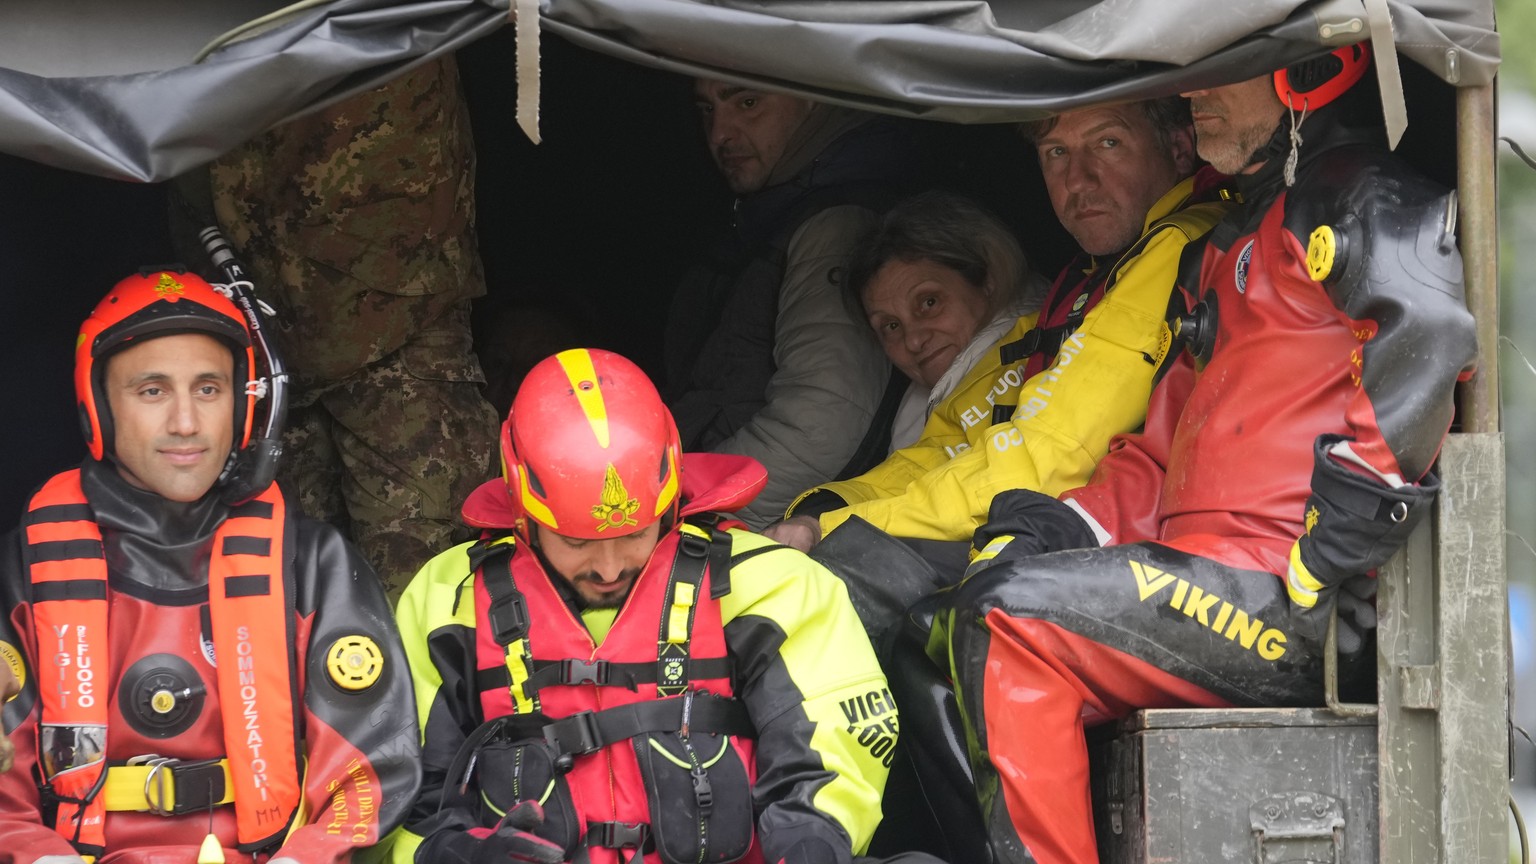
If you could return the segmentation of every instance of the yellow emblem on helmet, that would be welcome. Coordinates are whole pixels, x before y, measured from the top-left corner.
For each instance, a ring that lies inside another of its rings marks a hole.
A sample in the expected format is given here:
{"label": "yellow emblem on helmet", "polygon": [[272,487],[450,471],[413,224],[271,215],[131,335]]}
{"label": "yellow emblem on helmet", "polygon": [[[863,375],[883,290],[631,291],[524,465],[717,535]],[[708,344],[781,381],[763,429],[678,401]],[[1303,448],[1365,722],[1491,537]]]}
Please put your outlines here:
{"label": "yellow emblem on helmet", "polygon": [[1337,241],[1334,231],[1330,226],[1325,225],[1317,228],[1310,236],[1306,256],[1308,272],[1313,281],[1321,282],[1328,278],[1334,266],[1337,247]]}
{"label": "yellow emblem on helmet", "polygon": [[0,641],[0,661],[7,665],[21,687],[26,685],[26,671],[22,656],[16,647],[5,641]]}
{"label": "yellow emblem on helmet", "polygon": [[159,297],[164,297],[169,294],[184,295],[184,286],[167,273],[162,273],[154,289]]}
{"label": "yellow emblem on helmet", "polygon": [[634,526],[638,524],[633,517],[639,506],[638,498],[630,497],[619,474],[611,463],[607,466],[600,503],[592,508],[592,514],[598,521],[595,531],[601,532],[611,528]]}
{"label": "yellow emblem on helmet", "polygon": [[368,637],[360,635],[349,635],[337,639],[327,653],[327,667],[333,682],[344,690],[361,691],[373,685],[381,676],[384,665],[384,657],[378,645]]}

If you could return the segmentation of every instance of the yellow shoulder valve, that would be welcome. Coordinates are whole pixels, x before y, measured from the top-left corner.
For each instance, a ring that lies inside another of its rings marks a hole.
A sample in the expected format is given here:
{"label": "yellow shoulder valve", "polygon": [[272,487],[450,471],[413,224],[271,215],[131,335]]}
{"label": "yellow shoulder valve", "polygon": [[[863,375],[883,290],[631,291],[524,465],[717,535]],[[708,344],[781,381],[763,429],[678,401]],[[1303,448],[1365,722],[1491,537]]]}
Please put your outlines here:
{"label": "yellow shoulder valve", "polygon": [[1309,276],[1316,282],[1323,282],[1333,273],[1338,249],[1338,239],[1333,227],[1324,225],[1315,229],[1310,236],[1307,249],[1306,260]]}
{"label": "yellow shoulder valve", "polygon": [[383,655],[377,644],[368,637],[360,635],[350,635],[339,638],[333,643],[327,655],[327,668],[333,682],[344,690],[361,691],[373,685],[381,676],[384,665]]}

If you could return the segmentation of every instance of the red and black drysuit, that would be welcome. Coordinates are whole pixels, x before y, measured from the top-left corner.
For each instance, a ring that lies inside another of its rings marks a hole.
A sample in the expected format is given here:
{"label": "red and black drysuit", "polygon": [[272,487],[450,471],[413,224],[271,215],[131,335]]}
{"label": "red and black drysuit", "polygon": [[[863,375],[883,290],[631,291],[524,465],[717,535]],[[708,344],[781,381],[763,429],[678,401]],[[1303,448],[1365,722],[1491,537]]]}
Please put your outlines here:
{"label": "red and black drysuit", "polygon": [[[1058,864],[1096,862],[1083,728],[1145,707],[1316,704],[1321,701],[1321,656],[1314,614],[1293,616],[1285,581],[1294,554],[1325,584],[1316,612],[1327,612],[1340,583],[1384,564],[1428,505],[1437,483],[1428,473],[1451,420],[1454,383],[1469,370],[1475,349],[1472,321],[1464,305],[1449,196],[1374,143],[1379,133],[1339,126],[1335,105],[1309,117],[1294,187],[1282,183],[1283,151],[1252,175],[1236,178],[1243,202],[1213,233],[1193,278],[1180,279],[1193,309],[1180,328],[1192,346],[1155,387],[1143,432],[1117,439],[1090,484],[1053,499],[1019,490],[997,498],[966,581],[941,601],[929,647],[951,671],[995,859]],[[1332,226],[1335,256],[1318,282],[1308,273],[1307,254],[1319,226]],[[1363,660],[1365,642],[1354,630],[1349,647]]]}
{"label": "red and black drysuit", "polygon": [[[213,494],[184,505],[129,486],[105,463],[91,462],[46,484],[0,552],[0,659],[21,663],[25,687],[3,710],[4,727],[16,748],[16,768],[0,777],[0,844],[16,864],[70,860],[91,853],[102,864],[192,860],[211,828],[232,864],[268,859],[315,864],[348,861],[353,851],[375,842],[402,819],[419,785],[419,759],[409,672],[380,584],[351,547],[329,526],[291,514],[275,488],[232,511]],[[53,823],[59,777],[45,777],[44,760],[67,761],[93,732],[52,735],[53,751],[40,750],[44,709],[40,681],[78,688],[78,682],[37,664],[54,659],[54,636],[38,632],[39,606],[62,595],[105,601],[107,645],[95,647],[89,705],[105,705],[105,770],[95,824],[105,847],[72,846],[72,822]],[[273,580],[261,560],[271,554],[288,611],[237,622],[244,633],[230,657],[217,650],[210,611],[210,562],[233,561],[229,594],[274,597]],[[220,689],[218,664],[261,675],[273,664],[284,667],[291,690],[278,693]],[[278,789],[292,787],[271,796],[282,808],[240,808],[235,793],[242,788]],[[333,674],[328,657],[343,646],[360,646],[371,662]],[[242,787],[238,752],[261,777]],[[145,810],[146,802],[179,811],[161,815]],[[61,581],[38,583],[40,572],[51,570]],[[241,712],[241,722],[225,725],[227,712]],[[139,809],[123,809],[132,795],[137,792]],[[151,774],[149,756],[166,759]],[[240,531],[220,530],[227,523],[243,525]]]}

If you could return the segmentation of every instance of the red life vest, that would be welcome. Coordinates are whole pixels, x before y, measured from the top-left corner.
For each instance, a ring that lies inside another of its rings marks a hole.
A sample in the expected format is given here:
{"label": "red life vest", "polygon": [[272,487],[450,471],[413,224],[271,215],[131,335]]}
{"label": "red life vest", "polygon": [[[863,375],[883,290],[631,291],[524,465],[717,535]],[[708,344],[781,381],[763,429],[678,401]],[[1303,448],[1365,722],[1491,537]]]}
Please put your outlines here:
{"label": "red life vest", "polygon": [[[762,860],[752,829],[750,790],[755,778],[753,732],[743,706],[734,696],[718,597],[727,592],[731,537],[723,531],[686,523],[660,541],[601,645],[596,645],[531,552],[502,543],[480,547],[475,584],[477,665],[482,712],[489,726],[510,718],[519,731],[512,737],[544,744],[557,765],[547,783],[539,773],[535,787],[514,797],[543,799],[547,823],[560,820],[565,803],[549,796],[561,781],[567,789],[573,826],[554,825],[547,838],[564,845],[576,861],[638,860],[633,850],[646,850],[645,861],[697,860],[700,848],[709,848],[708,860]],[[680,801],[703,812],[655,813],[655,803]],[[530,756],[519,755],[512,777],[492,777],[491,784],[515,783]],[[459,771],[450,769],[449,785],[460,783]],[[472,764],[461,751],[460,765]]]}
{"label": "red life vest", "polygon": [[[108,574],[100,528],[81,487],[78,469],[56,475],[32,498],[26,519],[27,559],[32,590],[33,650],[42,708],[38,750],[48,792],[58,805],[53,827],[85,855],[105,854],[105,787],[109,780],[107,733],[109,683]],[[299,805],[301,785],[296,737],[298,698],[291,667],[292,613],[283,573],[285,503],[275,484],[255,499],[233,510],[214,533],[209,566],[209,603],[226,749],[241,851],[257,851],[284,837]]]}

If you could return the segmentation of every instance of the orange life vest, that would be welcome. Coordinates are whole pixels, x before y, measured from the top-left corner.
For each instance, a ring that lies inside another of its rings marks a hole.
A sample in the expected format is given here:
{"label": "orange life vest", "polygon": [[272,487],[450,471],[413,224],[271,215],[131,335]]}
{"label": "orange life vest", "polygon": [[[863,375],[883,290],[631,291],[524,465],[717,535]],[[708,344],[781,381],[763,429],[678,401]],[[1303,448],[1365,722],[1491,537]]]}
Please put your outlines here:
{"label": "orange life vest", "polygon": [[[257,851],[283,838],[298,807],[302,790],[296,736],[299,697],[294,687],[292,613],[283,570],[285,503],[275,484],[253,500],[234,509],[215,532],[209,563],[209,603],[225,742],[241,851]],[[33,652],[42,704],[39,755],[48,794],[58,803],[53,827],[85,855],[105,853],[105,798],[109,683],[108,576],[101,531],[81,486],[78,469],[56,475],[32,498],[26,519],[27,561],[32,588]]]}
{"label": "orange life vest", "polygon": [[[470,738],[448,776],[457,779],[474,770],[474,759],[487,771],[481,745],[499,736],[517,753],[505,760],[516,768],[487,779],[488,785],[515,787],[491,812],[518,798],[540,798],[546,812],[547,838],[564,846],[574,861],[719,860],[762,861],[754,835],[750,791],[755,780],[754,732],[744,707],[734,696],[718,598],[729,589],[730,537],[715,527],[686,524],[661,540],[601,645],[595,645],[533,555],[496,543],[471,552],[475,567],[477,681],[485,724]],[[544,758],[552,761],[549,770],[531,767]],[[658,801],[673,802],[657,813]]]}

